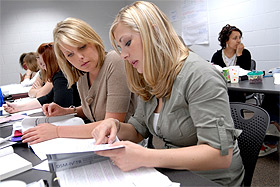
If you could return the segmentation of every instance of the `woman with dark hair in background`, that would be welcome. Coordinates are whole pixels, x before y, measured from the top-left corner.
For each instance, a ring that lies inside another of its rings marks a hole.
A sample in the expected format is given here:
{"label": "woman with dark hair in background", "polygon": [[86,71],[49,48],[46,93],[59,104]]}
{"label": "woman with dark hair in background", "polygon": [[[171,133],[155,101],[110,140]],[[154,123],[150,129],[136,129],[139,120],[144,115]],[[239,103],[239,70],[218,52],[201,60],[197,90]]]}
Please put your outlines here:
{"label": "woman with dark hair in background", "polygon": [[[222,67],[236,66],[240,66],[240,68],[247,70],[251,70],[251,56],[250,52],[246,49],[244,47],[243,43],[241,43],[242,34],[241,30],[234,26],[227,24],[228,25],[224,26],[219,34],[218,40],[220,41],[220,46],[223,48],[219,50],[212,56],[211,62]],[[246,94],[242,92],[228,91],[229,96],[229,100],[232,102],[245,102],[246,98]]]}
{"label": "woman with dark hair in background", "polygon": [[65,107],[74,106],[80,106],[80,99],[77,88],[75,83],[69,90],[67,84],[67,80],[64,76],[62,72],[60,71],[54,51],[52,43],[45,43],[40,45],[37,51],[38,55],[38,59],[45,64],[46,75],[46,80],[53,83],[53,87],[51,91],[46,95],[31,101],[27,103],[11,103],[7,102],[4,108],[7,112],[12,113],[18,112],[20,111],[29,110],[42,107],[43,104],[54,102],[61,106]]}

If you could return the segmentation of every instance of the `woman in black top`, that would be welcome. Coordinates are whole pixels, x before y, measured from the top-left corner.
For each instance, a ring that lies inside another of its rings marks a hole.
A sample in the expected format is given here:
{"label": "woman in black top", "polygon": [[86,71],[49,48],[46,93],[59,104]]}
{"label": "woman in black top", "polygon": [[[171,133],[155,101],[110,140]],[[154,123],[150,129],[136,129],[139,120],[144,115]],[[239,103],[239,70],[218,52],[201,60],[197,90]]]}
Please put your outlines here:
{"label": "woman in black top", "polygon": [[[246,49],[244,47],[243,43],[241,43],[242,34],[241,30],[234,26],[230,26],[228,23],[226,26],[224,26],[219,34],[219,38],[218,39],[222,48],[222,49],[218,50],[212,57],[211,62],[222,67],[235,66],[240,66],[242,69],[249,70],[251,69],[251,56],[250,52]],[[228,91],[229,96],[229,100],[232,102],[245,102],[246,98],[246,94],[242,92]]]}
{"label": "woman in black top", "polygon": [[243,69],[248,70],[250,70],[251,66],[251,56],[250,52],[246,49],[244,49],[244,47],[243,43],[241,43],[242,34],[241,30],[234,26],[230,26],[228,23],[227,25],[223,27],[221,32],[219,33],[219,37],[218,39],[222,48],[222,49],[218,50],[213,56],[211,60],[211,62],[222,67],[235,66],[239,66]]}
{"label": "woman in black top", "polygon": [[4,108],[7,112],[11,113],[15,113],[15,112],[33,109],[42,107],[43,104],[54,102],[59,105],[63,107],[68,107],[72,105],[76,106],[80,106],[80,99],[77,88],[75,83],[69,90],[67,86],[68,83],[62,72],[60,71],[55,54],[53,49],[53,45],[50,43],[47,44],[41,44],[37,51],[38,55],[37,59],[40,63],[44,63],[46,68],[42,71],[42,75],[45,80],[53,83],[53,87],[51,91],[46,95],[31,101],[27,103],[9,103],[7,102]]}

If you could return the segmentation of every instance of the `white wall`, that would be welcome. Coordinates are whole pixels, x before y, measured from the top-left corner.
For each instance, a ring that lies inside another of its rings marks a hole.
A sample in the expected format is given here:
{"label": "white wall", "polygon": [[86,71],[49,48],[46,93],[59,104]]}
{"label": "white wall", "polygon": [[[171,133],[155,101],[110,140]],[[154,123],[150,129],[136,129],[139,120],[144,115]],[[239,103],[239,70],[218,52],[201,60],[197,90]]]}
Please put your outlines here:
{"label": "white wall", "polygon": [[83,20],[90,24],[101,37],[103,40],[107,50],[111,49],[108,35],[110,26],[119,10],[125,5],[125,1],[121,0],[117,0],[103,1],[99,0],[85,1],[69,1],[65,0],[55,1],[49,1],[39,0],[35,1],[23,0],[19,1],[9,0],[1,0],[0,3],[1,10],[0,41],[0,85],[15,83],[19,83],[19,72],[23,73],[24,71],[19,64],[19,58],[21,54],[25,52],[36,51],[40,44],[53,41],[52,32],[57,22],[61,21],[68,17],[75,17]]}
{"label": "white wall", "polygon": [[[76,17],[84,20],[90,24],[99,34],[103,40],[107,49],[112,49],[108,38],[109,28],[116,14],[124,5],[133,2],[129,0],[104,0],[70,1],[66,0],[52,1],[36,0],[38,1],[20,0],[16,1],[12,0],[0,0],[1,11],[0,46],[0,85],[15,83],[19,83],[19,73],[24,72],[20,67],[18,60],[20,55],[24,52],[35,51],[41,43],[52,41],[52,31],[56,23],[68,17]],[[252,58],[256,60],[258,70],[267,70],[280,65],[280,0],[208,0],[209,37],[211,42],[207,45],[198,45],[190,46],[190,48],[207,60],[211,60],[213,53],[220,48],[218,41],[218,34],[223,26],[227,24],[235,25],[243,31],[243,42],[246,48],[251,52]],[[184,0],[151,0],[170,17],[171,10],[176,10],[178,19],[172,23],[177,33],[181,36],[181,6]]]}
{"label": "white wall", "polygon": [[[247,49],[251,52],[252,57],[257,63],[257,70],[268,70],[275,67],[280,67],[280,0],[207,0],[208,4],[209,39],[209,45],[194,45],[189,47],[205,59],[210,61],[214,53],[221,48],[218,41],[218,35],[222,28],[227,24],[233,25],[239,28],[243,33],[243,39],[242,41]],[[182,16],[181,15],[181,5],[184,1],[166,1],[154,0],[153,2],[159,6],[169,18],[171,10],[177,10],[178,20],[172,23],[175,28],[178,35],[181,35],[182,30],[181,23]]]}

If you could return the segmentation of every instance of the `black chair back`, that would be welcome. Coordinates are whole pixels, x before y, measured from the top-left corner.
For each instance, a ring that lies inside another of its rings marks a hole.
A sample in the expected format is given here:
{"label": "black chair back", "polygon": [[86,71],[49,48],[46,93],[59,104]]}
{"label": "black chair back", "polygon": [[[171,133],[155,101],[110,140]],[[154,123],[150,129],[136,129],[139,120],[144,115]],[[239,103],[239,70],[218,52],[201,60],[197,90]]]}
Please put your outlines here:
{"label": "black chair back", "polygon": [[[241,135],[237,138],[239,148],[245,170],[245,176],[243,182],[244,186],[250,186],[251,184],[254,171],[257,161],[259,152],[261,148],[270,120],[269,114],[263,109],[257,106],[244,103],[230,103],[231,113],[234,123],[236,129],[241,129],[242,131]],[[253,116],[250,118],[244,118],[244,111],[250,111],[254,113],[246,113]]]}

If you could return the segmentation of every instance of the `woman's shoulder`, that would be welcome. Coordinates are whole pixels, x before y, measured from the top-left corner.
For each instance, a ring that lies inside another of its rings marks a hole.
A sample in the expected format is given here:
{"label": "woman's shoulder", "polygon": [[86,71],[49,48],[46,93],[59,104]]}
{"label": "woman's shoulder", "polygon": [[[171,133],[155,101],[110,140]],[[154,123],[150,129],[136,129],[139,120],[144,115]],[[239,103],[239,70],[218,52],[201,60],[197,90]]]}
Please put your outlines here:
{"label": "woman's shoulder", "polygon": [[53,78],[53,82],[58,79],[65,79],[66,81],[66,79],[62,71],[61,70],[55,73],[54,74],[52,80]]}
{"label": "woman's shoulder", "polygon": [[222,49],[218,50],[212,55],[214,56],[218,56],[222,55]]}
{"label": "woman's shoulder", "polygon": [[184,65],[180,73],[183,77],[186,76],[190,76],[198,78],[205,75],[206,74],[216,74],[216,73],[215,69],[212,64],[201,57],[195,53],[191,51],[187,59],[186,60]]}
{"label": "woman's shoulder", "polygon": [[122,60],[120,56],[116,51],[112,50],[113,51],[109,51],[106,55],[104,63],[109,63],[122,62]]}
{"label": "woman's shoulder", "polygon": [[250,51],[248,49],[244,48],[243,50],[243,54],[250,54]]}
{"label": "woman's shoulder", "polygon": [[103,68],[108,70],[111,69],[119,69],[119,68],[123,69],[124,67],[124,63],[120,56],[117,52],[113,51],[111,51],[107,53],[105,58],[103,66],[106,68]]}

